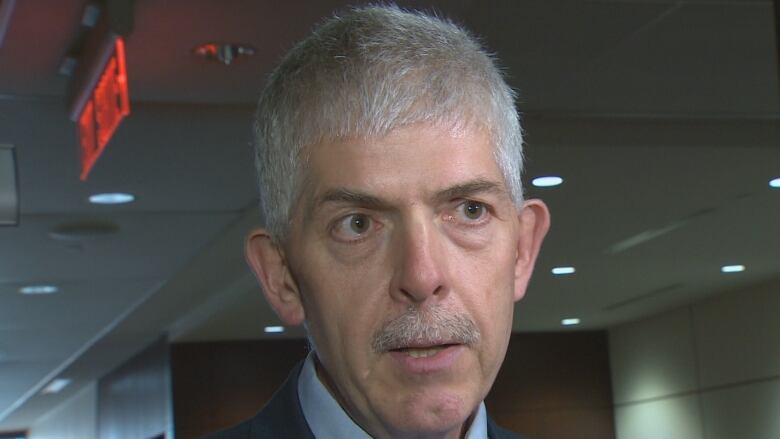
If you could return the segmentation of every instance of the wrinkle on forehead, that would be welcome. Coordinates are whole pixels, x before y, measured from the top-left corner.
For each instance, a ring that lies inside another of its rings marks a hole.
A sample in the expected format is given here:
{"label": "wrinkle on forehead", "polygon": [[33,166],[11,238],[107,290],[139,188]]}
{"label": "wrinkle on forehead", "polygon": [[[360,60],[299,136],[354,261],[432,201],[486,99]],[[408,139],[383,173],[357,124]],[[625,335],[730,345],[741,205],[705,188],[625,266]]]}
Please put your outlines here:
{"label": "wrinkle on forehead", "polygon": [[[392,150],[404,152],[411,148],[417,148],[413,138],[388,141],[388,137],[395,135],[402,131],[421,129],[421,133],[435,131],[434,138],[444,136],[452,139],[461,140],[472,135],[479,146],[484,146],[483,141],[488,141],[491,151],[490,158],[501,175],[501,171],[496,160],[496,152],[494,140],[485,126],[472,118],[465,121],[461,119],[439,121],[435,123],[427,122],[420,122],[396,128],[384,135],[367,137],[357,136],[335,138],[331,140],[322,140],[307,147],[301,156],[305,156],[305,165],[300,170],[301,189],[295,202],[291,217],[293,221],[296,216],[305,220],[310,219],[314,209],[318,208],[326,194],[319,193],[317,173],[312,162],[314,155],[336,153],[327,149],[343,148],[347,154],[368,153],[371,166],[367,171],[365,167],[356,169],[360,172],[379,172],[383,168],[394,166],[384,154]],[[355,198],[369,198],[375,194],[364,190],[364,185],[358,182],[354,186],[340,185],[325,190],[331,192],[342,192],[341,197],[346,193],[350,192],[360,196]],[[498,179],[475,173],[463,182],[473,183],[478,180],[491,181],[496,188],[511,197],[502,174]],[[474,148],[475,144],[461,143],[452,147]],[[339,165],[330,163],[327,169],[323,167],[326,172]],[[375,183],[371,178],[364,175],[363,180]],[[445,187],[430,189],[442,191]],[[351,152],[350,148],[358,148]],[[380,204],[369,202],[365,204]]]}

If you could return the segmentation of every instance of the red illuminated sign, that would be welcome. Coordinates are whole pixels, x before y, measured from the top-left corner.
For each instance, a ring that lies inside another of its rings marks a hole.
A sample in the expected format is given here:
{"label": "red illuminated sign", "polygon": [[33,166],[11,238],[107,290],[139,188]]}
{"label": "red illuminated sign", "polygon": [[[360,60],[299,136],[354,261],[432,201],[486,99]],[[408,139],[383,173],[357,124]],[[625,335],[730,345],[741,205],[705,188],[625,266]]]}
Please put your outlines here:
{"label": "red illuminated sign", "polygon": [[79,116],[79,125],[82,168],[80,178],[85,181],[91,169],[120,123],[130,112],[125,59],[124,42],[122,38],[118,37],[115,43],[114,52],[109,59],[90,97]]}

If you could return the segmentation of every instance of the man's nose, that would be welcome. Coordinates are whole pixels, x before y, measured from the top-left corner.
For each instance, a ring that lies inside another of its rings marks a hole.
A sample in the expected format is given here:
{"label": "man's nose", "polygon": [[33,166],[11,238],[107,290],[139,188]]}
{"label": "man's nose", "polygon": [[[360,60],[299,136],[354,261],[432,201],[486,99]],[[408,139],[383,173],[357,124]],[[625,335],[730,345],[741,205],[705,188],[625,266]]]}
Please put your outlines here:
{"label": "man's nose", "polygon": [[448,292],[450,287],[446,281],[446,251],[443,239],[436,225],[429,221],[419,219],[407,222],[396,238],[395,266],[396,270],[392,294],[396,300],[420,304],[430,299],[442,300]]}

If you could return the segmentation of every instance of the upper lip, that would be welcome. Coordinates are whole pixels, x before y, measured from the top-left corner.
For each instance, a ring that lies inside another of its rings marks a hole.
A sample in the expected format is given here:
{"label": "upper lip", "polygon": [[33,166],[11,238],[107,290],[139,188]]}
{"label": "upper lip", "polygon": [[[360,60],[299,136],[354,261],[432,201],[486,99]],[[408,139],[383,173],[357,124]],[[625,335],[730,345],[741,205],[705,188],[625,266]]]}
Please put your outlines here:
{"label": "upper lip", "polygon": [[422,342],[415,342],[407,344],[400,346],[394,346],[389,350],[417,349],[429,349],[439,347],[443,347],[460,344],[453,342]]}

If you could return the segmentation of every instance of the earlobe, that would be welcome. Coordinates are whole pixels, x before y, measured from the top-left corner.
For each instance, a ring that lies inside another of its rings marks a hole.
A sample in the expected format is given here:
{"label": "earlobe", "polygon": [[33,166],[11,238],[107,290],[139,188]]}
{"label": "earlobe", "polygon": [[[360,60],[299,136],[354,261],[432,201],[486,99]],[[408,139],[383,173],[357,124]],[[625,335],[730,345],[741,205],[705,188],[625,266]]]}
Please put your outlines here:
{"label": "earlobe", "polygon": [[283,250],[273,240],[268,232],[263,229],[256,229],[250,233],[245,242],[245,255],[247,262],[261,285],[266,299],[282,321],[289,325],[298,325],[304,322],[305,316],[299,290],[289,269]]}
{"label": "earlobe", "polygon": [[515,265],[515,283],[514,300],[517,301],[523,298],[544,238],[550,226],[550,214],[548,208],[541,200],[535,199],[525,200],[519,215],[519,226],[520,230],[517,245],[517,257]]}

